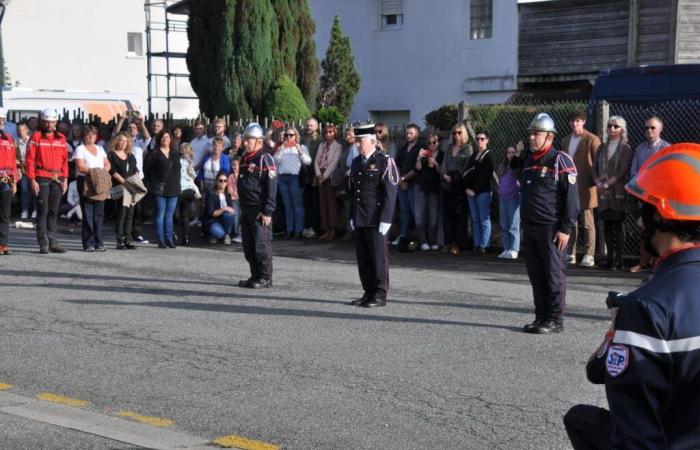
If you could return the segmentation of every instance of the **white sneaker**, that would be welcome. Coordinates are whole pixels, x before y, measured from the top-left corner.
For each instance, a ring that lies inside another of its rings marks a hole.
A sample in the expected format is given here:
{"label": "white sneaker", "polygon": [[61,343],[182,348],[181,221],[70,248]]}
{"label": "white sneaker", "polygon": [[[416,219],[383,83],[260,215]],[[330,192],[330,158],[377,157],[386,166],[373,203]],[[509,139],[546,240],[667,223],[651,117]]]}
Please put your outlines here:
{"label": "white sneaker", "polygon": [[435,251],[439,250],[440,246],[439,248],[439,245],[436,244],[431,246],[431,250]]}
{"label": "white sneaker", "polygon": [[21,212],[21,219],[27,219],[29,217],[28,212],[28,210],[27,212],[26,210]]}
{"label": "white sneaker", "polygon": [[242,237],[239,235],[232,238],[232,242],[237,243],[242,243]]}
{"label": "white sneaker", "polygon": [[574,255],[568,255],[567,258],[567,263],[570,264],[576,264],[576,256]]}
{"label": "white sneaker", "polygon": [[424,243],[420,245],[420,249],[423,251],[429,251],[430,249],[430,245],[426,243]]}
{"label": "white sneaker", "polygon": [[496,257],[501,258],[506,258],[506,254],[509,252],[506,250],[504,250]]}
{"label": "white sneaker", "polygon": [[510,259],[517,259],[518,257],[518,252],[513,250],[512,250],[508,252],[508,256],[506,256]]}
{"label": "white sneaker", "polygon": [[201,220],[200,222],[199,218],[194,218],[196,219],[191,220],[189,224],[191,226],[200,226],[201,224]]}
{"label": "white sneaker", "polygon": [[400,240],[400,236],[395,239],[395,240],[391,242],[391,245],[396,246],[398,246]]}
{"label": "white sneaker", "polygon": [[231,237],[229,235],[225,235],[223,243],[226,245],[231,245],[232,243]]}
{"label": "white sneaker", "polygon": [[595,265],[595,261],[593,256],[589,255],[585,255],[582,259],[580,265],[582,267],[592,267]]}
{"label": "white sneaker", "polygon": [[37,217],[37,211],[33,211],[31,215],[32,220],[33,219],[36,219]]}

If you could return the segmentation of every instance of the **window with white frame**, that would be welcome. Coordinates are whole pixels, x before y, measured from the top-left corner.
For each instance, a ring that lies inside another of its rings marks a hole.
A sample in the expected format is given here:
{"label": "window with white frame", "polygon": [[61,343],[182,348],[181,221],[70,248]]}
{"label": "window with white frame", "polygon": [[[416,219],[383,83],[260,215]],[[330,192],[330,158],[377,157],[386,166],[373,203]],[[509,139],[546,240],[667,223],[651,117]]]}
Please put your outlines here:
{"label": "window with white frame", "polygon": [[481,39],[488,39],[492,38],[493,18],[493,0],[470,0],[470,39],[474,40]]}
{"label": "window with white frame", "polygon": [[383,29],[400,28],[403,24],[403,0],[380,0],[381,4],[381,26]]}
{"label": "window with white frame", "polygon": [[142,33],[136,32],[127,32],[127,52],[128,56],[143,56],[143,50]]}

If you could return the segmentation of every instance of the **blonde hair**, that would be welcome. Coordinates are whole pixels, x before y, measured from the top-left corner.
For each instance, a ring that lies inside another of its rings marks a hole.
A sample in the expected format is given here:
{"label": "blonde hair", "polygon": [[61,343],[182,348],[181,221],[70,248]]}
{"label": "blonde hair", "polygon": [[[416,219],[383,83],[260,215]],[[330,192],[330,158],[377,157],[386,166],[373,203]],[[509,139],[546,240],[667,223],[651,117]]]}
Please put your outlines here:
{"label": "blonde hair", "polygon": [[[297,145],[300,145],[300,134],[296,127],[292,126],[289,126],[285,128],[285,134],[289,132],[290,130],[294,132],[295,133],[294,140]],[[285,138],[286,140],[286,135]]]}
{"label": "blonde hair", "polygon": [[462,141],[462,145],[466,145],[469,139],[468,132],[466,126],[462,123],[456,123],[452,128],[450,133],[449,142],[450,146],[455,144],[454,135],[453,133],[456,131],[461,131]]}
{"label": "blonde hair", "polygon": [[181,155],[185,157],[190,156],[188,157],[193,157],[194,153],[194,152],[190,144],[191,143],[182,143],[180,147],[180,151]]}
{"label": "blonde hair", "polygon": [[116,150],[118,140],[122,137],[126,138],[127,144],[125,151],[126,155],[130,155],[132,153],[133,143],[131,136],[126,132],[123,131],[116,134],[109,143],[109,150],[114,153]]}

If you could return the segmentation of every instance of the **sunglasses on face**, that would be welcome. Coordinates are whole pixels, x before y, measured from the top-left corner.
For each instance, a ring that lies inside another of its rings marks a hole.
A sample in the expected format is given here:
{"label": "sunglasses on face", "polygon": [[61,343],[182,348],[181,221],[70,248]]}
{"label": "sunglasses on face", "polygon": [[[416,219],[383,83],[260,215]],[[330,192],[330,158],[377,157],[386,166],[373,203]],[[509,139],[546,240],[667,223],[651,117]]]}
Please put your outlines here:
{"label": "sunglasses on face", "polygon": [[287,133],[286,132],[285,137],[294,137],[295,135],[295,133]]}
{"label": "sunglasses on face", "polygon": [[654,130],[657,128],[654,126],[645,126],[644,129],[645,131],[650,130]]}
{"label": "sunglasses on face", "polygon": [[615,124],[608,124],[607,128],[610,129],[616,129],[620,128],[620,126]]}
{"label": "sunglasses on face", "polygon": [[460,131],[453,131],[452,134],[455,135],[460,135],[463,133]]}
{"label": "sunglasses on face", "polygon": [[227,179],[218,179],[217,182],[222,183],[226,183],[227,181]]}

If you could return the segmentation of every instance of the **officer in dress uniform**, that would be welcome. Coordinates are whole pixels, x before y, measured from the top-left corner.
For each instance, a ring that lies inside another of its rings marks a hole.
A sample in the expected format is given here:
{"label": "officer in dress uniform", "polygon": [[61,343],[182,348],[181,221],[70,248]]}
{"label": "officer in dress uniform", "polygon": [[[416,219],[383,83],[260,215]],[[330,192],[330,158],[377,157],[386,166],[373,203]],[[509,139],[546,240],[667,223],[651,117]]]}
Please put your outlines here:
{"label": "officer in dress uniform", "polygon": [[239,281],[239,286],[246,288],[268,288],[272,286],[272,259],[271,244],[272,230],[271,226],[273,213],[276,207],[277,185],[277,177],[275,164],[272,156],[263,151],[264,132],[259,124],[251,123],[244,129],[243,140],[246,150],[240,161],[239,177],[237,181],[237,185],[241,210],[241,227],[244,255],[250,266],[251,275],[249,279]]}
{"label": "officer in dress uniform", "polygon": [[53,109],[44,109],[41,114],[41,131],[34,132],[28,143],[26,157],[26,174],[30,181],[32,191],[38,198],[37,237],[41,254],[66,252],[59,244],[57,238],[57,219],[62,195],[68,190],[68,158],[66,138],[55,129],[59,114]]}
{"label": "officer in dress uniform", "polygon": [[566,153],[554,149],[553,142],[556,131],[553,120],[544,112],[535,116],[528,129],[530,148],[523,158],[517,157],[511,160],[511,168],[522,168],[521,176],[522,198],[520,210],[524,233],[524,247],[528,276],[532,285],[535,308],[535,320],[530,324],[524,326],[523,331],[530,333],[543,334],[563,332],[563,318],[565,302],[565,254],[571,229],[575,225],[579,210],[579,200],[576,182],[577,175],[574,163]]}
{"label": "officer in dress uniform", "polygon": [[377,150],[377,144],[373,123],[354,129],[360,155],[352,161],[349,182],[349,195],[351,195],[349,220],[350,228],[354,230],[355,243],[359,273],[364,293],[360,299],[352,301],[351,304],[366,307],[382,307],[386,305],[389,280],[387,237],[395,207],[399,174],[392,158]]}
{"label": "officer in dress uniform", "polygon": [[5,132],[4,127],[5,127],[6,113],[4,109],[0,107],[0,255],[9,255],[13,253],[8,246],[12,197],[17,192],[17,184],[21,177],[21,173],[18,169],[14,142],[10,134]]}
{"label": "officer in dress uniform", "polygon": [[659,258],[653,276],[636,290],[626,295],[612,293],[608,298],[608,306],[613,312],[612,324],[602,344],[589,360],[586,368],[588,380],[597,384],[605,384],[609,410],[588,405],[576,405],[563,418],[573,449],[700,449],[700,303],[698,299],[697,281],[700,277],[700,144],[677,144],[661,150],[649,158],[625,189],[642,202],[642,239],[646,249]]}

